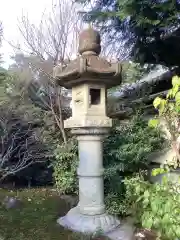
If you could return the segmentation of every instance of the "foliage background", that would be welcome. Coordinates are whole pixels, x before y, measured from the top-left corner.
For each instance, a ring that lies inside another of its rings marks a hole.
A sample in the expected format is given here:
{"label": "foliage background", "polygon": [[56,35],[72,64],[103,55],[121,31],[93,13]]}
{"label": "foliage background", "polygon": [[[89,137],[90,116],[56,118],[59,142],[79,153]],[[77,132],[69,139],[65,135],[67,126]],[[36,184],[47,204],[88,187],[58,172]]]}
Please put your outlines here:
{"label": "foliage background", "polygon": [[[122,181],[126,176],[132,176],[132,175],[148,168],[148,154],[163,147],[164,140],[159,131],[150,129],[147,125],[147,122],[138,115],[129,122],[125,124],[117,125],[113,127],[108,137],[104,141],[104,150],[105,186],[106,204],[110,212],[116,214],[126,214],[122,208],[122,205],[117,204],[123,199],[124,193],[124,187]],[[55,152],[56,160],[54,163],[54,176],[57,188],[62,194],[73,194],[77,193],[78,183],[77,181],[76,170],[78,163],[78,155],[77,142],[75,139],[71,139],[68,145],[64,145],[58,146]]]}

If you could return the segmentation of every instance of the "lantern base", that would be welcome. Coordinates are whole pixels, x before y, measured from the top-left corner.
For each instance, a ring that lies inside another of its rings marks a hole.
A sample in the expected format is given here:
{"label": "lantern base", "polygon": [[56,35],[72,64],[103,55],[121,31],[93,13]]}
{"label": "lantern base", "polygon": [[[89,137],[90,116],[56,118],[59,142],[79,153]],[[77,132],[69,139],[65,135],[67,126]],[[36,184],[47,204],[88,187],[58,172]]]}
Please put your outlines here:
{"label": "lantern base", "polygon": [[78,232],[89,234],[94,234],[99,232],[105,234],[110,232],[117,228],[120,224],[120,222],[116,217],[109,215],[105,213],[100,215],[85,215],[81,214],[78,206],[76,207],[71,209],[65,216],[58,219],[57,221],[60,225],[73,231]]}

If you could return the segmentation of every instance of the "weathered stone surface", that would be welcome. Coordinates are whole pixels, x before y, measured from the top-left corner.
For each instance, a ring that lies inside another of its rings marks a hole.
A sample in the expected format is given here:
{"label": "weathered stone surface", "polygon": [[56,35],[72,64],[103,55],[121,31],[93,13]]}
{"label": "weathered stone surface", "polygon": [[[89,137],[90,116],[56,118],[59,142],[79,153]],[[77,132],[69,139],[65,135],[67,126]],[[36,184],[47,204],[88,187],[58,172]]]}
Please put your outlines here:
{"label": "weathered stone surface", "polygon": [[102,144],[104,135],[108,133],[108,129],[99,127],[97,128],[85,128],[73,129],[73,133],[77,135],[77,137],[79,144],[79,156],[80,160],[78,169],[77,171],[79,179],[79,201],[78,206],[72,209],[63,217],[58,219],[58,223],[63,226],[75,231],[79,232],[90,233],[94,233],[97,231],[107,232],[111,231],[117,227],[121,223],[116,217],[109,215],[105,212],[104,198],[103,175],[103,171]]}
{"label": "weathered stone surface", "polygon": [[105,235],[108,237],[113,240],[135,240],[134,236],[135,228],[129,223],[125,222],[123,223],[113,231]]}
{"label": "weathered stone surface", "polygon": [[82,31],[79,37],[79,52],[80,56],[76,59],[72,61],[64,67],[58,65],[54,68],[53,73],[55,79],[58,84],[67,88],[71,88],[79,84],[90,83],[94,83],[103,84],[107,87],[112,87],[120,84],[122,80],[121,76],[122,68],[120,63],[111,63],[104,59],[98,56],[101,49],[100,36],[98,32],[91,28]]}
{"label": "weathered stone surface", "polygon": [[77,118],[70,118],[65,121],[64,122],[65,128],[77,128],[86,127],[84,128],[91,127],[103,127],[110,128],[112,125],[112,120],[110,118],[106,117],[100,117],[94,118],[84,117],[84,118],[82,117],[81,119]]}
{"label": "weathered stone surface", "polygon": [[101,49],[101,45],[100,44],[101,40],[99,32],[96,31],[90,27],[91,28],[89,28],[85,30],[81,33],[80,32],[79,41],[79,45],[78,52],[81,54],[85,53],[83,52],[91,51],[95,52],[97,55],[100,54]]}
{"label": "weathered stone surface", "polygon": [[112,120],[108,118],[106,113],[107,95],[107,88],[121,84],[121,66],[118,62],[117,64],[111,63],[99,57],[100,49],[100,38],[99,33],[90,28],[84,31],[80,34],[79,45],[79,53],[82,55],[64,67],[57,66],[54,70],[54,76],[56,79],[58,84],[67,88],[72,88],[72,100],[71,104],[72,108],[72,117],[64,121],[64,126],[67,128],[72,128],[72,133],[77,136],[79,152],[79,164],[77,172],[79,180],[79,202],[77,206],[69,211],[65,216],[58,219],[58,223],[61,225],[77,232],[92,233],[99,231],[106,233],[115,229],[121,222],[115,217],[107,214],[105,210],[104,198],[103,161],[103,139],[112,125]]}
{"label": "weathered stone surface", "polygon": [[114,229],[120,224],[120,221],[113,216],[106,214],[94,215],[90,216],[90,215],[81,214],[80,211],[79,207],[74,207],[76,208],[71,209],[66,216],[59,218],[57,222],[61,225],[76,232],[81,232],[87,234],[96,234],[97,232],[101,232],[106,233],[113,230]]}
{"label": "weathered stone surface", "polygon": [[[105,86],[94,84],[88,85],[90,84],[84,84],[79,86],[77,86],[72,88],[72,117],[64,121],[64,124],[65,128],[77,128],[82,127],[80,128],[93,127],[111,127],[112,125],[112,120],[106,116],[106,102],[107,98],[106,94],[106,90]],[[99,102],[98,104],[94,103],[91,101],[93,97],[91,94],[91,90],[99,91],[98,92],[98,97]]]}

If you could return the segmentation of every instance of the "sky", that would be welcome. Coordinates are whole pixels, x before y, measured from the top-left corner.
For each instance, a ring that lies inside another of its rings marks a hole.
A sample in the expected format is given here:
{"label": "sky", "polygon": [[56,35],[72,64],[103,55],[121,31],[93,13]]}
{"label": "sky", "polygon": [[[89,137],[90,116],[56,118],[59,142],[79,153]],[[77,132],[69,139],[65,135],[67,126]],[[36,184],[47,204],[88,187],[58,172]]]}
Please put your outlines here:
{"label": "sky", "polygon": [[3,64],[6,69],[11,62],[10,57],[14,52],[12,48],[8,42],[18,43],[22,43],[22,38],[18,32],[18,28],[17,26],[18,20],[22,15],[22,13],[28,13],[29,18],[35,23],[39,22],[41,16],[45,9],[51,8],[51,0],[1,0],[0,15],[0,21],[2,21],[4,30],[4,38],[2,47],[0,51],[3,55],[3,59],[5,63]]}

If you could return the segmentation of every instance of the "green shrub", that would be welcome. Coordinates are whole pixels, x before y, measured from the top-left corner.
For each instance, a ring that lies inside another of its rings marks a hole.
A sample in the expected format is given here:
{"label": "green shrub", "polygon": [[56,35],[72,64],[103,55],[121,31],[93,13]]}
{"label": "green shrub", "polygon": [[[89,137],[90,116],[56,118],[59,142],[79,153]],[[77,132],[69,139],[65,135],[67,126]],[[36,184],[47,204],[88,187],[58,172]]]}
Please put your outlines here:
{"label": "green shrub", "polygon": [[128,209],[131,214],[137,222],[139,224],[143,227],[149,229],[154,230],[161,239],[166,240],[176,240],[180,238],[180,202],[180,184],[176,185],[165,178],[161,184],[157,183],[156,184],[152,184],[144,180],[142,176],[136,176],[136,177],[125,180],[126,193],[126,197],[124,201],[121,205]]}
{"label": "green shrub", "polygon": [[[122,181],[125,176],[131,176],[134,172],[138,172],[142,169],[146,169],[148,164],[147,159],[148,154],[157,149],[162,147],[163,139],[160,134],[157,130],[150,130],[146,122],[142,120],[140,116],[137,116],[128,123],[119,127],[115,126],[112,129],[108,137],[104,141],[104,169],[105,167],[104,181],[106,201],[107,208],[112,212],[116,214],[120,214],[124,213],[124,209],[119,209],[118,204],[123,198],[124,191],[124,187]],[[56,150],[56,161],[54,165],[54,176],[56,185],[60,192],[68,194],[68,193],[72,193],[77,190],[77,183],[76,170],[78,159],[78,155],[77,142],[73,137],[67,145],[59,146]]]}
{"label": "green shrub", "polygon": [[72,137],[67,144],[58,145],[58,146],[55,152],[55,156],[56,160],[54,163],[54,178],[56,185],[56,186],[60,193],[65,194],[69,194],[76,193],[77,191],[78,182],[77,179],[76,174],[78,162],[78,152],[77,141],[73,138]]}
{"label": "green shrub", "polygon": [[[164,176],[161,183],[152,184],[147,181],[145,181],[143,175],[138,174],[136,177],[126,178],[124,181],[124,185],[126,192],[124,200],[115,205],[116,211],[122,211],[131,214],[140,226],[154,231],[157,233],[158,239],[165,240],[175,240],[180,239],[180,178],[178,183],[173,181]],[[170,163],[168,162],[162,167],[157,169],[153,169],[152,175],[156,175],[168,172],[179,167],[180,165],[179,145],[177,141],[179,134],[179,124],[180,102],[180,77],[176,76],[172,78],[172,89],[169,90],[165,100],[159,97],[155,98],[153,104],[156,110],[158,110],[158,115],[149,121],[149,125],[153,130],[158,128],[162,119],[165,121],[167,129],[170,134],[170,142],[173,149],[175,150],[176,156]],[[149,132],[151,135],[151,130]]]}
{"label": "green shrub", "polygon": [[173,159],[168,160],[168,164],[170,165],[170,161],[173,168],[177,168],[180,167],[180,146],[178,141],[177,141],[179,137],[180,115],[180,77],[176,76],[175,75],[172,79],[172,89],[169,90],[167,94],[165,99],[160,97],[156,97],[153,102],[153,104],[154,108],[158,111],[158,115],[153,119],[152,118],[149,122],[149,126],[153,128],[159,127],[160,124],[162,120],[164,121],[166,128],[168,131],[170,135],[169,141],[171,146],[175,153],[175,157],[173,157]]}
{"label": "green shrub", "polygon": [[[105,139],[104,144],[104,155],[105,175],[105,179],[109,180],[109,184],[111,184],[111,179],[117,177],[117,175],[121,176],[121,177],[133,174],[134,172],[138,172],[142,169],[146,169],[149,163],[147,160],[148,158],[148,154],[154,151],[163,147],[164,140],[159,131],[154,129],[153,130],[148,127],[146,122],[138,115],[132,119],[129,123],[122,125],[121,123],[119,127],[114,126],[111,131],[109,136]],[[117,189],[117,187],[113,182],[113,186]]]}

